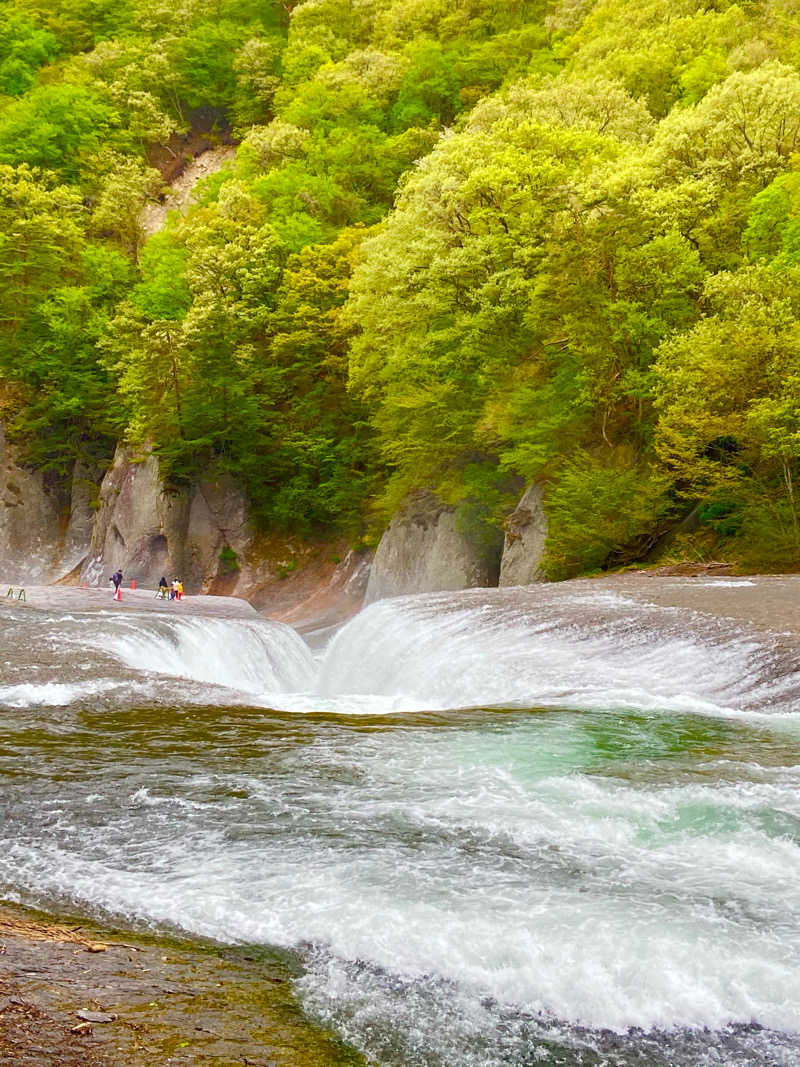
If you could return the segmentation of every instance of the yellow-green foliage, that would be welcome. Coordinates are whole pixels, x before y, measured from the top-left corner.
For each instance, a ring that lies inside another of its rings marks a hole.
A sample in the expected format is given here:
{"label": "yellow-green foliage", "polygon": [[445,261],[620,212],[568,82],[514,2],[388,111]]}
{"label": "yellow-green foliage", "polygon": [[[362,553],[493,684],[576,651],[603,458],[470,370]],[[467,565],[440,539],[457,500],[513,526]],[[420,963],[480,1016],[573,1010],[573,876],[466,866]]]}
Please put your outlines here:
{"label": "yellow-green foliage", "polygon": [[[103,460],[118,436],[150,442],[175,480],[187,479],[213,463],[240,480],[265,525],[358,529],[364,516],[391,509],[411,489],[432,489],[457,508],[458,521],[484,546],[495,546],[504,517],[525,482],[541,482],[550,516],[549,573],[559,577],[640,557],[684,514],[698,507],[703,547],[752,566],[800,566],[796,480],[800,471],[800,24],[796,0],[701,4],[693,0],[303,0],[291,6],[260,0],[116,0],[10,0],[0,35],[1,394],[4,412],[35,462],[65,471],[78,456]],[[198,123],[242,141],[235,160],[205,185],[194,209],[145,244],[138,208],[162,188],[151,161],[166,156],[165,144]]]}

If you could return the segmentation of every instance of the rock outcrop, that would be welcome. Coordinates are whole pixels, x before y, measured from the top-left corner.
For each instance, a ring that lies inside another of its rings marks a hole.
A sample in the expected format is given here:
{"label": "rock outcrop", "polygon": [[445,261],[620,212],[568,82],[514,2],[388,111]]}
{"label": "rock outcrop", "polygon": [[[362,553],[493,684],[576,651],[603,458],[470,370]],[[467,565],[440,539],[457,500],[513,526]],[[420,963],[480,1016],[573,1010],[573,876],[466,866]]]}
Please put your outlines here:
{"label": "rock outcrop", "polygon": [[113,570],[122,569],[126,581],[155,588],[160,577],[180,576],[188,593],[210,593],[246,598],[265,614],[307,631],[337,625],[357,612],[363,603],[399,595],[497,585],[520,585],[543,579],[540,567],[547,527],[539,488],[530,487],[507,522],[503,557],[460,529],[455,512],[427,491],[412,495],[385,531],[371,566],[367,554],[352,551],[346,543],[260,533],[252,528],[244,495],[224,478],[210,477],[188,489],[174,490],[165,487],[156,457],[145,449],[141,454],[120,446],[99,490],[88,474],[76,469],[69,491],[19,464],[0,430],[0,576],[10,583],[82,582],[104,588]]}
{"label": "rock outcrop", "polygon": [[100,502],[93,530],[90,552],[80,578],[91,585],[104,584],[111,572],[119,567],[127,580],[135,579],[137,583],[156,585],[160,577],[180,576],[188,592],[206,592],[246,546],[250,538],[245,501],[240,493],[222,480],[204,482],[188,490],[170,491],[164,486],[156,457],[147,451],[137,454],[120,446],[100,488]]}
{"label": "rock outcrop", "polygon": [[217,172],[235,156],[236,148],[230,145],[211,147],[202,138],[198,143],[199,150],[189,163],[183,163],[184,156],[180,155],[176,158],[182,167],[180,173],[171,176],[171,184],[161,202],[149,201],[140,212],[139,224],[142,234],[148,237],[162,229],[169,213],[174,210],[185,214],[192,203],[195,188],[198,182]]}
{"label": "rock outcrop", "polygon": [[474,543],[458,529],[454,510],[443,505],[432,493],[420,492],[411,496],[392,521],[381,539],[372,564],[365,598],[367,603],[404,594],[464,589],[496,584],[496,560],[492,559],[483,546]]}
{"label": "rock outcrop", "polygon": [[547,518],[544,510],[541,487],[533,485],[529,487],[520,500],[516,509],[505,521],[505,538],[500,569],[499,586],[525,585],[545,580],[541,566],[547,534]]}
{"label": "rock outcrop", "polygon": [[8,583],[50,583],[62,580],[81,565],[88,552],[93,518],[92,501],[97,488],[82,470],[76,469],[69,485],[50,478],[19,463],[15,449],[6,440],[4,428],[0,423],[0,577]]}
{"label": "rock outcrop", "polygon": [[138,454],[120,446],[102,484],[89,555],[80,578],[91,585],[105,586],[113,570],[122,569],[127,585],[132,578],[140,586],[156,587],[160,576],[182,578],[186,592],[244,597],[263,613],[304,630],[339,624],[357,612],[363,603],[369,559],[341,544],[259,533],[251,527],[244,495],[223,478],[211,477],[187,490],[173,491],[165,488],[156,457],[147,451]]}

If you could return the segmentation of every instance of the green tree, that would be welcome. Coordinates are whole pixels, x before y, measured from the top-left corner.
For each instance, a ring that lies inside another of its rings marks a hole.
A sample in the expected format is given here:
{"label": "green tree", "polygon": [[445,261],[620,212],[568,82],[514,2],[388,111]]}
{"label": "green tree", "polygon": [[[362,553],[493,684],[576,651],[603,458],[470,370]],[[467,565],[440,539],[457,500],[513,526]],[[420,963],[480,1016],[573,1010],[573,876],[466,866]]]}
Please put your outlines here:
{"label": "green tree", "polygon": [[81,86],[65,85],[49,85],[36,88],[0,113],[0,163],[14,165],[27,164],[55,171],[66,182],[75,182],[84,177],[88,161],[103,145],[113,141],[119,126],[118,116],[112,107],[96,93]]}
{"label": "green tree", "polygon": [[21,12],[12,10],[0,26],[0,92],[13,96],[20,96],[34,85],[37,69],[53,60],[59,51],[59,45],[54,35]]}

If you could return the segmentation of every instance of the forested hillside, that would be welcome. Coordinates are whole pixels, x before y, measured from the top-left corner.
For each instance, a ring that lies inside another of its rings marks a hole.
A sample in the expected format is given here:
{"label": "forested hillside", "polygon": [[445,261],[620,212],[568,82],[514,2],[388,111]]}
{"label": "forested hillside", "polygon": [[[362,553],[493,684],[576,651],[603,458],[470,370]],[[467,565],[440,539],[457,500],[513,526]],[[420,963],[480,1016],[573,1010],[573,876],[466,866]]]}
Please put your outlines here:
{"label": "forested hillside", "polygon": [[[431,488],[456,509],[459,523],[478,538],[494,539],[525,484],[541,483],[550,521],[547,572],[556,578],[641,559],[664,537],[669,553],[729,558],[747,569],[800,567],[796,481],[800,468],[800,17],[797,0],[736,4],[668,0],[307,0],[293,5],[263,0],[5,0],[0,34],[0,414],[32,464],[66,478],[76,465],[101,472],[119,440],[151,445],[176,484],[214,468],[245,487],[255,518],[268,528],[370,535],[411,489]],[[197,205],[145,242],[139,223],[141,206],[162,193],[172,162],[198,135],[239,145],[234,161],[206,182]]]}

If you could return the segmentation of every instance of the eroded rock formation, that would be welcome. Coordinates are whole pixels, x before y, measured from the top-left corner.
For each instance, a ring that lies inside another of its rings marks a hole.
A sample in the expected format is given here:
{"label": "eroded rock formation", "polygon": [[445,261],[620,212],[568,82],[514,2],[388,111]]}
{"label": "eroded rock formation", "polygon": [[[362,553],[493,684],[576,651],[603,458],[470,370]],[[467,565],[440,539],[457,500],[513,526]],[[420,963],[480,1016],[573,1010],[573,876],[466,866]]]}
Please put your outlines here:
{"label": "eroded rock formation", "polygon": [[372,564],[366,595],[366,603],[402,594],[462,589],[496,584],[496,561],[487,554],[484,547],[473,542],[458,527],[454,511],[443,504],[431,493],[420,492],[413,495],[393,519],[381,539]]}
{"label": "eroded rock formation", "polygon": [[17,452],[6,440],[4,427],[0,423],[0,573],[2,580],[11,583],[50,583],[64,579],[81,564],[88,551],[93,517],[92,500],[97,487],[82,470],[77,468],[68,487],[18,462]]}
{"label": "eroded rock formation", "polygon": [[188,593],[208,593],[243,597],[267,615],[304,629],[333,625],[353,615],[363,603],[368,560],[342,544],[263,534],[252,529],[244,496],[224,478],[209,478],[187,490],[173,491],[164,486],[156,457],[146,451],[138,454],[120,446],[101,487],[90,550],[80,578],[91,585],[105,585],[114,569],[122,569],[126,584],[133,578],[140,586],[156,587],[160,576],[181,578]]}
{"label": "eroded rock formation", "polygon": [[506,532],[500,569],[499,586],[527,585],[545,579],[541,567],[547,533],[547,519],[543,504],[541,487],[533,485],[526,490],[513,513],[506,518],[505,527]]}
{"label": "eroded rock formation", "polygon": [[103,584],[113,570],[120,568],[127,579],[134,579],[143,584],[157,584],[159,577],[181,576],[187,591],[207,591],[246,547],[250,539],[246,505],[242,494],[222,480],[210,480],[187,490],[170,491],[164,486],[156,457],[147,451],[138,454],[120,446],[100,488],[100,501],[93,532],[90,552],[80,578],[90,584]]}
{"label": "eroded rock formation", "polygon": [[0,427],[0,577],[10,583],[84,582],[105,588],[112,571],[122,569],[126,581],[154,588],[161,576],[182,578],[186,591],[244,597],[265,614],[305,630],[337,625],[357,612],[363,603],[398,595],[497,585],[517,585],[538,581],[547,526],[539,488],[529,488],[508,520],[502,560],[460,529],[454,512],[430,493],[416,493],[389,524],[370,567],[369,554],[354,552],[346,543],[258,533],[249,522],[247,504],[241,492],[223,478],[210,478],[188,489],[170,490],[164,484],[155,455],[119,447],[99,490],[91,478],[77,469],[68,490],[18,463],[14,450],[6,444]]}

